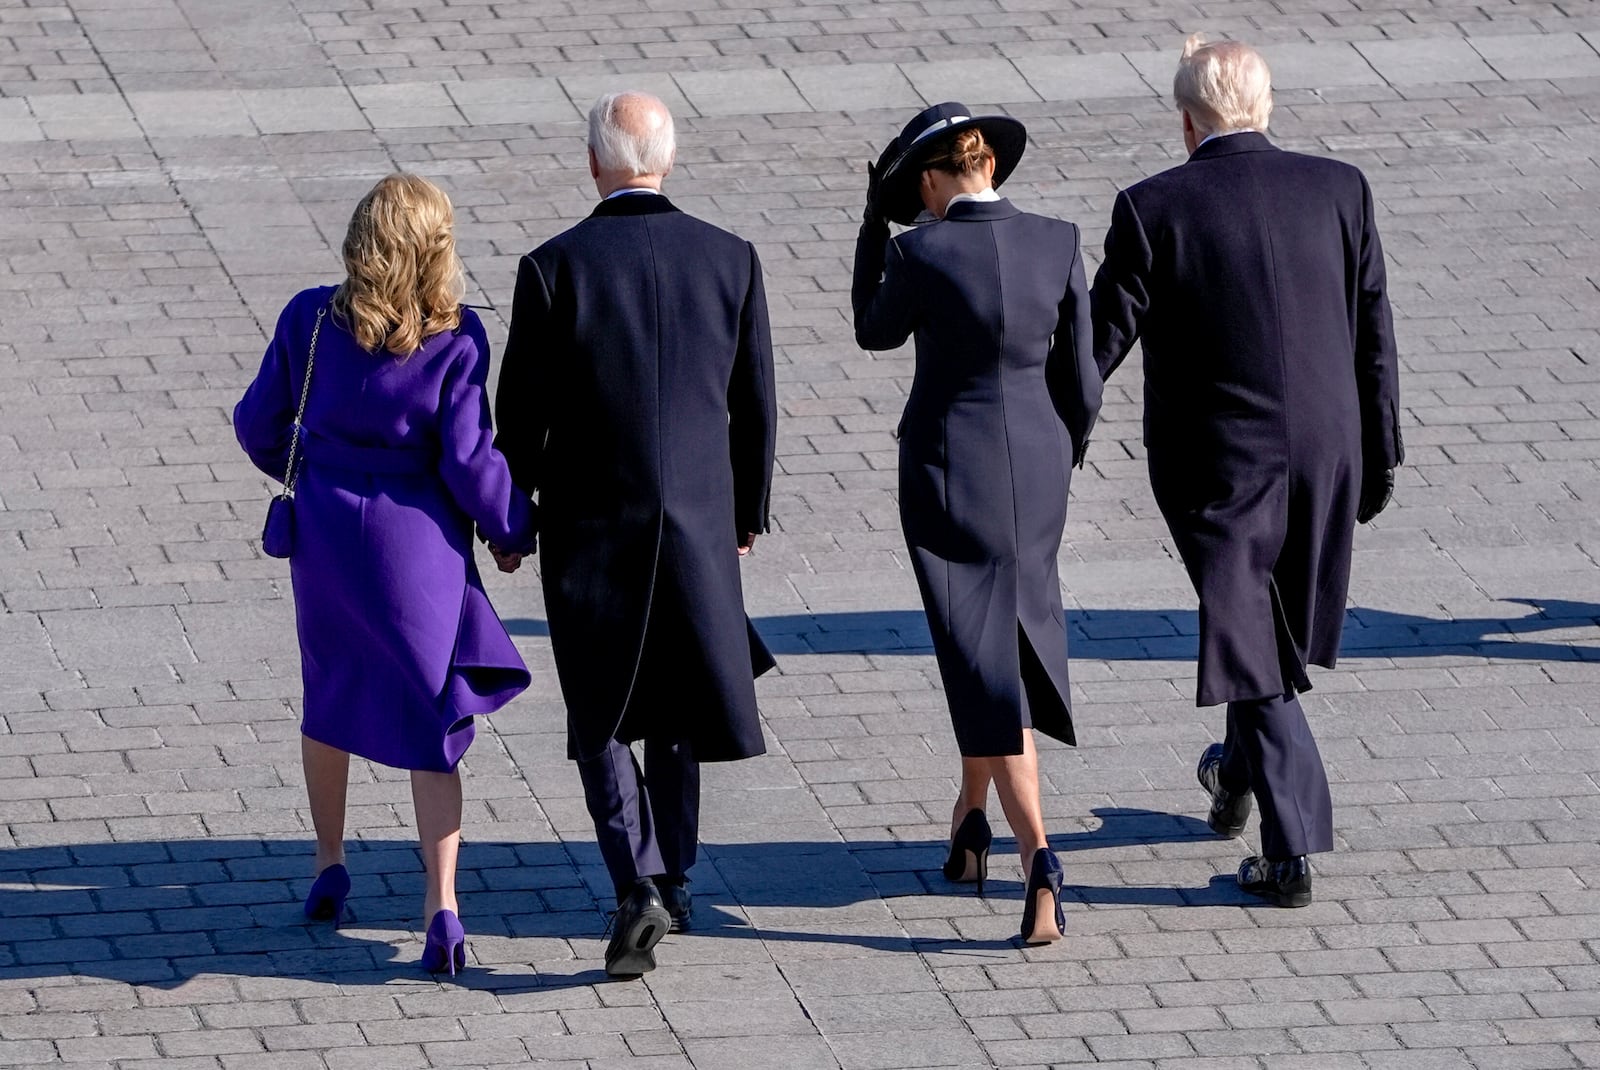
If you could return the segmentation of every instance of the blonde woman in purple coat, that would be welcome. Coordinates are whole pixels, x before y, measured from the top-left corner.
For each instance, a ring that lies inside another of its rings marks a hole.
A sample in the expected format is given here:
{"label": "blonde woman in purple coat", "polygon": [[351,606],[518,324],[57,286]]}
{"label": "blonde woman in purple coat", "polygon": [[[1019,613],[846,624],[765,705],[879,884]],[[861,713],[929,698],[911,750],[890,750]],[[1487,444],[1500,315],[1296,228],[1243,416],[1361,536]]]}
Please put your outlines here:
{"label": "blonde woman in purple coat", "polygon": [[424,967],[456,973],[466,959],[454,885],[463,804],[457,764],[473,740],[475,716],[497,710],[528,686],[531,677],[485,593],[474,559],[474,524],[500,548],[531,550],[535,535],[534,506],[513,486],[503,457],[494,448],[485,384],[491,354],[477,315],[462,306],[463,270],[454,248],[452,204],[442,190],[421,177],[397,173],[379,181],[354,212],[342,251],[348,276],[340,285],[306,290],[288,302],[261,367],[233,415],[239,441],[254,463],[275,480],[286,476],[297,409],[305,393],[291,571],[303,668],[303,761],[317,842],[316,879],[304,908],[311,919],[338,919],[350,887],[343,846],[349,755],[410,771],[426,881]]}

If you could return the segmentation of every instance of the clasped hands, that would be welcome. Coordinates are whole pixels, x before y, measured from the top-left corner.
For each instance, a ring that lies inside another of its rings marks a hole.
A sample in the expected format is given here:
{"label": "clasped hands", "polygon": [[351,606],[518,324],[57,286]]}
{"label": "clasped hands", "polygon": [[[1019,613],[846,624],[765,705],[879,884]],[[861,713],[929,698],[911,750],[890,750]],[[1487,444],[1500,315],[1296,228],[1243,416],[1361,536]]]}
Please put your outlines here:
{"label": "clasped hands", "polygon": [[523,558],[528,555],[521,553],[513,553],[504,551],[490,541],[488,548],[500,571],[504,573],[514,573],[520,568]]}
{"label": "clasped hands", "polygon": [[[487,546],[499,570],[504,573],[514,573],[519,569],[523,560],[529,554],[506,552],[492,542],[488,542]],[[757,533],[746,533],[736,549],[740,558],[750,555],[757,538]]]}

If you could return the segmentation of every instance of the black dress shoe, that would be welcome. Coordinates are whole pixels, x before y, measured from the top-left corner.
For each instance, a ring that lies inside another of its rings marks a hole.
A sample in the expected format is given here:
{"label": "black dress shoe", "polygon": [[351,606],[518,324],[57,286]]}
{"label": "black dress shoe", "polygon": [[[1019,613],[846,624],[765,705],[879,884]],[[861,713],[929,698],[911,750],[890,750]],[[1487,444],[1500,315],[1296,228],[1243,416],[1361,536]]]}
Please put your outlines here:
{"label": "black dress shoe", "polygon": [[1237,794],[1228,792],[1222,787],[1220,773],[1224,750],[1222,744],[1211,744],[1202,752],[1197,769],[1197,780],[1212,800],[1207,820],[1209,827],[1218,835],[1228,838],[1236,838],[1244,832],[1252,807],[1252,796],[1248,790]]}
{"label": "black dress shoe", "polygon": [[1300,855],[1283,861],[1270,861],[1258,856],[1250,856],[1241,864],[1236,880],[1243,890],[1268,900],[1281,907],[1300,908],[1312,903],[1312,880],[1307,857]]}
{"label": "black dress shoe", "polygon": [[671,932],[685,932],[691,928],[693,912],[692,896],[687,887],[688,878],[666,878],[657,883],[664,904],[671,918]]}
{"label": "black dress shoe", "polygon": [[654,883],[643,879],[621,903],[611,920],[612,935],[605,954],[606,973],[614,977],[636,977],[654,969],[656,965],[653,948],[671,927],[671,918]]}

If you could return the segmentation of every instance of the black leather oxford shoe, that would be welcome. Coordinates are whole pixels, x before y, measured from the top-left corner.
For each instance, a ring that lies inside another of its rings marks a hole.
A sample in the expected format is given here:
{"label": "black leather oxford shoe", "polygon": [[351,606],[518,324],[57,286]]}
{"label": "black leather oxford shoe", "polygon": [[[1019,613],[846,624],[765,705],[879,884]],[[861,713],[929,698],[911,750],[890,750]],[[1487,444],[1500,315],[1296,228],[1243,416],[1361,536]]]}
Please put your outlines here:
{"label": "black leather oxford shoe", "polygon": [[649,879],[638,883],[627,897],[622,900],[611,922],[612,935],[605,954],[606,973],[614,977],[636,977],[654,969],[656,965],[653,949],[671,927],[671,918],[655,885]]}
{"label": "black leather oxford shoe", "polygon": [[1312,903],[1312,879],[1307,857],[1300,855],[1283,861],[1269,861],[1258,856],[1249,856],[1241,865],[1237,875],[1237,882],[1244,891],[1261,897],[1281,907],[1299,908]]}
{"label": "black leather oxford shoe", "polygon": [[1197,779],[1212,801],[1207,822],[1214,833],[1227,838],[1236,838],[1244,832],[1252,807],[1252,796],[1248,790],[1237,794],[1226,791],[1221,784],[1220,769],[1223,758],[1223,744],[1211,744],[1202,752],[1197,769]]}
{"label": "black leather oxford shoe", "polygon": [[691,928],[693,916],[692,896],[687,886],[687,878],[679,878],[675,881],[670,878],[658,881],[658,886],[663,902],[671,918],[671,931],[676,932],[685,932]]}

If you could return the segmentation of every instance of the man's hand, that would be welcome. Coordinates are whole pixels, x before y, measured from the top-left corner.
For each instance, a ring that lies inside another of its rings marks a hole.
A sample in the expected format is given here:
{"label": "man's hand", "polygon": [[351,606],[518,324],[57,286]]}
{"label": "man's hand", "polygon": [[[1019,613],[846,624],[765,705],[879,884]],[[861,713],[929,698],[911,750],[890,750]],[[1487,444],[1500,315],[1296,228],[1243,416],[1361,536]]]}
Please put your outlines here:
{"label": "man's hand", "polygon": [[1369,472],[1364,476],[1357,515],[1358,523],[1365,524],[1369,523],[1379,515],[1391,500],[1394,487],[1394,469],[1386,469]]}
{"label": "man's hand", "polygon": [[747,533],[740,542],[738,548],[738,556],[743,557],[748,556],[751,552],[757,537],[757,533]]}

